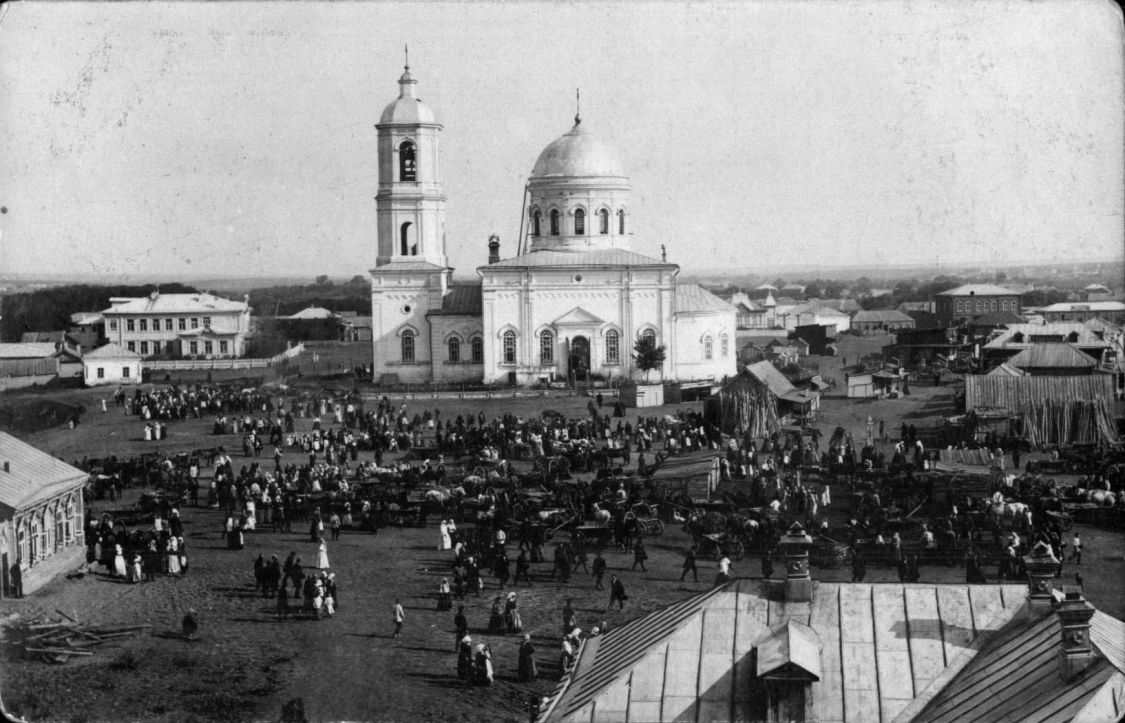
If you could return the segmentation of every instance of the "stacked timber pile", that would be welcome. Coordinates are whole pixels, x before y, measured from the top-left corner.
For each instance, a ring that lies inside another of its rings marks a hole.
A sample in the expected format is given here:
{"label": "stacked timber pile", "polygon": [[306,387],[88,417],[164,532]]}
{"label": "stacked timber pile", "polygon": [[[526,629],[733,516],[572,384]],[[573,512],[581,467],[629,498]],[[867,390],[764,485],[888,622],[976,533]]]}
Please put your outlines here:
{"label": "stacked timber pile", "polygon": [[776,397],[772,394],[767,386],[748,374],[742,373],[726,385],[716,394],[707,399],[705,405],[705,416],[727,434],[757,437],[768,436],[779,429],[780,423]]}
{"label": "stacked timber pile", "polygon": [[84,624],[69,615],[57,611],[64,619],[57,621],[41,618],[25,620],[13,619],[5,624],[4,641],[21,649],[25,657],[52,663],[64,663],[75,657],[94,656],[94,648],[135,634],[152,626],[136,625],[129,626]]}
{"label": "stacked timber pile", "polygon": [[1032,445],[1088,443],[1119,444],[1121,439],[1117,432],[1113,406],[1114,392],[1113,374],[1092,374],[1081,376],[1045,376],[1005,377],[986,375],[969,375],[965,377],[967,411],[982,407],[1007,410]]}

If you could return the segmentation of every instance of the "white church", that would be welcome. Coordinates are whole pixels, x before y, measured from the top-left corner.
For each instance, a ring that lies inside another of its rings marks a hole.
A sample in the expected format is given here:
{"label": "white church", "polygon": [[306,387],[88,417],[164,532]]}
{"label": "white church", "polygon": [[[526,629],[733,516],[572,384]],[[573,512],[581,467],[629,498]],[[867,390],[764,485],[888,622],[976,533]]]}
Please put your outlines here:
{"label": "white church", "polygon": [[439,136],[442,126],[415,93],[416,82],[407,66],[399,81],[400,95],[383,110],[378,124],[377,261],[371,273],[373,351],[375,376],[394,375],[402,382],[446,382],[467,381],[523,385],[559,380],[642,379],[633,359],[634,342],[647,337],[667,350],[663,369],[650,372],[650,380],[720,379],[736,373],[735,308],[697,285],[677,283],[678,265],[632,252],[634,221],[630,208],[631,184],[617,153],[589,133],[577,116],[573,128],[543,149],[530,174],[517,256],[501,259],[496,238],[489,239],[489,264],[476,268],[479,283],[453,281],[445,252],[444,194],[440,177]]}

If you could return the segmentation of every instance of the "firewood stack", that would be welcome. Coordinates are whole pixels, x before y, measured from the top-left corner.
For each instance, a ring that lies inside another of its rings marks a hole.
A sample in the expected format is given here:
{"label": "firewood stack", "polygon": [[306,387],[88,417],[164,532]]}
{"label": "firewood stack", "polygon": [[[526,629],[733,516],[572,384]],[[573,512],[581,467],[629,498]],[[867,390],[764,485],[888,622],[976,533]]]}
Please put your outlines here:
{"label": "firewood stack", "polygon": [[42,618],[23,620],[13,620],[7,623],[3,634],[6,642],[22,649],[25,658],[36,659],[52,663],[65,663],[75,657],[94,656],[94,648],[135,634],[152,626],[146,624],[129,626],[84,624],[71,616],[56,610],[63,619],[58,621]]}

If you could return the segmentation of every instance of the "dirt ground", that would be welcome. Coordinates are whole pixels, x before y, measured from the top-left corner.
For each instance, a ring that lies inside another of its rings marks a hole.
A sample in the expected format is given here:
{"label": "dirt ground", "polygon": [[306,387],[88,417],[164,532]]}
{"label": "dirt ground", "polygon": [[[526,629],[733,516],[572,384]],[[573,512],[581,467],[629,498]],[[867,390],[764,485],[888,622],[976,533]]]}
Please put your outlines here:
{"label": "dirt ground", "polygon": [[[605,553],[610,573],[620,575],[631,597],[623,612],[606,612],[609,591],[595,591],[591,577],[579,570],[569,584],[549,580],[550,563],[532,565],[533,585],[517,587],[525,631],[533,634],[541,678],[530,685],[515,680],[519,637],[487,635],[486,627],[496,580],[487,578],[485,593],[465,602],[474,641],[491,644],[497,681],[492,688],[471,687],[457,680],[452,613],[435,610],[436,587],[450,571],[449,553],[437,552],[437,528],[384,528],[376,536],[346,531],[338,542],[328,542],[328,555],[339,586],[340,610],[332,619],[276,621],[274,603],[254,593],[252,567],[258,552],[283,558],[292,550],[310,566],[317,554],[305,531],[251,533],[242,551],[226,550],[218,511],[188,507],[182,511],[191,566],[187,576],[128,586],[96,573],[77,579],[59,578],[27,599],[3,602],[2,615],[56,615],[56,609],[92,623],[151,623],[152,631],[97,650],[96,655],[57,666],[20,660],[10,648],[4,649],[0,686],[6,706],[32,720],[276,720],[283,703],[300,697],[311,720],[526,720],[525,704],[530,696],[547,694],[557,682],[562,606],[571,597],[583,630],[605,621],[612,626],[709,588],[715,577],[714,561],[700,558],[699,583],[678,581],[687,535],[672,524],[649,543],[648,571],[632,570],[633,556],[612,548]],[[212,436],[210,419],[170,422],[168,441],[144,443],[139,437],[143,425],[110,406],[107,414],[100,413],[101,390],[66,393],[89,409],[76,429],[54,428],[23,437],[31,443],[66,460],[155,450],[178,451],[221,444],[240,451],[237,438]],[[947,387],[918,389],[902,400],[852,403],[831,395],[825,398],[819,427],[825,432],[842,425],[861,440],[868,415],[887,421],[888,433],[905,419],[921,428],[952,406],[952,391]],[[1089,553],[1084,571],[1089,599],[1098,607],[1119,617],[1125,614],[1125,561],[1121,533],[1082,527]],[[464,413],[538,415],[547,407],[569,415],[584,415],[584,397],[479,401],[432,400],[407,402],[409,411],[440,407],[444,417]],[[171,636],[186,610],[195,609],[201,626],[198,640],[188,641]],[[964,573],[958,568],[922,567],[922,580],[961,581]],[[392,638],[391,610],[399,597],[408,615],[401,639]],[[759,560],[747,558],[734,564],[735,576],[760,576]],[[898,580],[894,569],[870,566],[867,581]],[[816,579],[850,580],[850,569],[814,570]],[[703,470],[711,456],[700,452],[688,467]],[[671,406],[645,415],[675,411]]]}

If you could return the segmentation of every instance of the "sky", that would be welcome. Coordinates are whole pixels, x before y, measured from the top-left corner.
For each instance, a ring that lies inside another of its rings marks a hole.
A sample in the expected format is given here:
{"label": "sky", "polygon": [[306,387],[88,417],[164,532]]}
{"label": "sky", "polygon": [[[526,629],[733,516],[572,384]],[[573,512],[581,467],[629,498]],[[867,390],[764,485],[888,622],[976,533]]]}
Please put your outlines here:
{"label": "sky", "polygon": [[858,265],[1003,265],[1121,258],[1125,238],[1125,110],[1121,12],[1102,0],[932,2],[789,0],[773,2],[574,2],[8,3],[0,11],[0,273],[94,276],[363,275],[375,262],[376,123],[382,108],[396,97],[406,43],[418,93],[444,124],[441,141],[448,259],[462,277],[486,261],[488,234],[500,234],[503,257],[515,254],[526,177],[543,147],[570,129],[581,87],[583,126],[616,148],[631,176],[634,250],[659,257],[661,243],[684,271],[806,265],[811,273]]}

